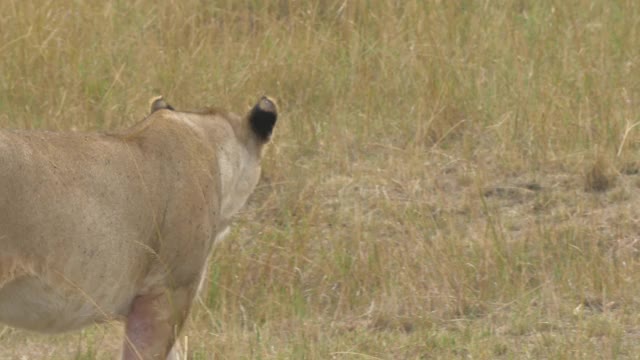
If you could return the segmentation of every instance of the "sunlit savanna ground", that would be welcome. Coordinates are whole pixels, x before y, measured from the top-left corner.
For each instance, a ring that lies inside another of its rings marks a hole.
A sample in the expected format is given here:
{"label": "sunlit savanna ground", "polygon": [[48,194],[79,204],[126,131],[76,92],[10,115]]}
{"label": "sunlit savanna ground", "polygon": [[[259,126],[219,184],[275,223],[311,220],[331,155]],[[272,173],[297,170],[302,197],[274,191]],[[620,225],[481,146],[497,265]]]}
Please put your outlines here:
{"label": "sunlit savanna ground", "polygon": [[[207,284],[180,339],[192,359],[542,359],[640,358],[640,125],[640,46],[640,3],[633,1],[341,1],[254,0],[232,1],[38,1],[4,0],[0,2],[0,127],[88,131],[106,131],[130,126],[145,116],[149,97],[162,93],[177,109],[217,105],[242,114],[263,93],[279,100],[281,114],[274,141],[265,154],[262,180],[227,241],[214,251]],[[0,359],[109,359],[119,352],[121,327],[115,323],[57,336],[42,336],[0,326]]]}

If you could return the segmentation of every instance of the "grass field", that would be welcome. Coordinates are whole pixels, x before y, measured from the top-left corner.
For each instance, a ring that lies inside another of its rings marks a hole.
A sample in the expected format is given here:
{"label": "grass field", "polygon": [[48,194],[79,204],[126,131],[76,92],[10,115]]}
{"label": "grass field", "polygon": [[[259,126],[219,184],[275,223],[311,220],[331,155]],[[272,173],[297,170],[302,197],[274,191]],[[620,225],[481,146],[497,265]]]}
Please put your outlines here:
{"label": "grass field", "polygon": [[[230,237],[214,251],[207,284],[180,339],[192,359],[635,359],[640,355],[640,125],[640,3],[633,1],[433,1],[256,0],[106,1],[0,1],[0,127],[93,131],[129,127],[145,115],[150,97],[161,93],[178,109],[217,105],[242,114],[263,93],[277,98],[281,113],[274,141],[264,156],[263,178],[249,204],[237,219]],[[121,327],[116,323],[58,336],[42,336],[0,326],[0,359],[109,359],[119,352]]]}

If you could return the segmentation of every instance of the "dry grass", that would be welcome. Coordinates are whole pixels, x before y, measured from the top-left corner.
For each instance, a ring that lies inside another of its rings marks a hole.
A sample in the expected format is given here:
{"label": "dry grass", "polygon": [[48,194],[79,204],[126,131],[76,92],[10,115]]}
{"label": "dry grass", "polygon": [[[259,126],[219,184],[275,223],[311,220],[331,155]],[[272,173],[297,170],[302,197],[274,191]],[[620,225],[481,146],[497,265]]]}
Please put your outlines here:
{"label": "dry grass", "polygon": [[[0,3],[0,127],[103,130],[128,126],[144,116],[148,98],[160,92],[179,109],[216,105],[242,112],[263,92],[278,98],[282,113],[274,143],[266,154],[263,180],[227,242],[215,250],[208,286],[186,329],[190,359],[351,359],[636,358],[640,351],[640,225],[639,128],[635,128],[640,110],[640,3],[578,0],[569,2],[393,1],[117,1],[101,2],[5,0]],[[1,358],[110,358],[119,345],[118,326],[103,326],[64,336],[46,337],[15,330],[0,330]],[[601,187],[600,175],[611,181]]]}

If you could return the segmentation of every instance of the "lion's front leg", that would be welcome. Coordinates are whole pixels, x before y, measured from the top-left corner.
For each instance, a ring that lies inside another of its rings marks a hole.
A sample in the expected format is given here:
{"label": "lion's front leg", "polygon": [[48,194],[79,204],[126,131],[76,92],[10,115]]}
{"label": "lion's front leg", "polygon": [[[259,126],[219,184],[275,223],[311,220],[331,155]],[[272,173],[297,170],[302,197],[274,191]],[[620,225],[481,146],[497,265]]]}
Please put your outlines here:
{"label": "lion's front leg", "polygon": [[166,359],[169,360],[186,360],[187,358],[187,354],[183,354],[183,350],[178,341],[176,341],[173,346]]}
{"label": "lion's front leg", "polygon": [[123,356],[124,360],[172,359],[177,358],[179,350],[173,349],[175,341],[189,312],[190,305],[195,293],[194,287],[180,288],[172,291],[168,290],[152,295],[142,295],[135,298],[127,318]]}

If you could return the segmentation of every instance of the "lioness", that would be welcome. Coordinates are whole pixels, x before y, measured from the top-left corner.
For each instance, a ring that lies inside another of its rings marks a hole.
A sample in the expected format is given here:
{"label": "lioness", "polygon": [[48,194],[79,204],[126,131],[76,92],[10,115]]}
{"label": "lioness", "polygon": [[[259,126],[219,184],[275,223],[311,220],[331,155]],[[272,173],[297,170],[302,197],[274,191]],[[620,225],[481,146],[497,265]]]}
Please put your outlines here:
{"label": "lioness", "polygon": [[175,357],[173,347],[207,267],[207,260],[214,240],[226,231],[232,216],[243,206],[259,180],[261,151],[271,136],[277,117],[276,105],[269,99],[263,96],[245,117],[219,111],[191,112],[176,111],[162,99],[152,103],[150,115],[127,131],[119,134],[108,134],[6,130],[0,130],[0,322],[13,326],[43,332],[61,332],[112,319],[126,320],[123,359],[162,359]]}

